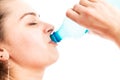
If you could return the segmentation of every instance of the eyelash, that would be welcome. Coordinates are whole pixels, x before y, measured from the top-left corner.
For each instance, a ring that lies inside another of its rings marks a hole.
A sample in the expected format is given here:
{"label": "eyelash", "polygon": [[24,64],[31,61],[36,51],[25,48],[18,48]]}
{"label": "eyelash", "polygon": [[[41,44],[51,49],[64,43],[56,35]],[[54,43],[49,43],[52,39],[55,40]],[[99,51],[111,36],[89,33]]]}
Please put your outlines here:
{"label": "eyelash", "polygon": [[37,25],[39,23],[32,22],[34,23],[29,23],[29,25]]}

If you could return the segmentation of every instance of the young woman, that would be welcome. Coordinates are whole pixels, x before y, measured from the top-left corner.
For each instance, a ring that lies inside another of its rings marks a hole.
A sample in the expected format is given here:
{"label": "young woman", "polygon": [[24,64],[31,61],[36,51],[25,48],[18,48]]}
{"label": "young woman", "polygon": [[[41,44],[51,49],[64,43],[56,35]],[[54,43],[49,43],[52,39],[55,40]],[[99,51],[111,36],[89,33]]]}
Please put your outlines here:
{"label": "young woman", "polygon": [[[0,0],[0,80],[42,80],[43,75],[46,68],[47,67],[55,62],[58,58],[58,53],[56,48],[57,44],[51,41],[50,36],[50,35],[53,30],[54,29],[52,25],[46,23],[41,21],[38,14],[30,7],[26,4],[20,0]],[[76,5],[71,9],[67,11],[67,16],[78,23],[78,24],[83,25],[88,28],[92,31],[97,33],[100,35],[111,38],[112,39],[120,46],[120,23],[119,21],[120,17],[119,10],[117,10],[113,8],[104,2],[104,0],[80,0],[80,3]]]}
{"label": "young woman", "polygon": [[56,61],[58,57],[58,53],[56,48],[57,44],[51,41],[50,36],[50,35],[54,28],[53,26],[47,23],[41,21],[38,14],[30,7],[25,3],[20,0],[0,0],[0,80],[42,80],[45,68],[52,64]]}

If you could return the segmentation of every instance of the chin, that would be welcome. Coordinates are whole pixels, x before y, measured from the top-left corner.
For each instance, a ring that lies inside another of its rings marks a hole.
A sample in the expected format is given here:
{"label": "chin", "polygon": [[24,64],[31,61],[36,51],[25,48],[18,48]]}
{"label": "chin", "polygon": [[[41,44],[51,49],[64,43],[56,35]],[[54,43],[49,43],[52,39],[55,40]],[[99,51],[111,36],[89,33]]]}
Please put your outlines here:
{"label": "chin", "polygon": [[51,55],[49,60],[47,61],[49,61],[49,65],[56,63],[59,58],[58,52],[54,54],[57,54],[55,55]]}

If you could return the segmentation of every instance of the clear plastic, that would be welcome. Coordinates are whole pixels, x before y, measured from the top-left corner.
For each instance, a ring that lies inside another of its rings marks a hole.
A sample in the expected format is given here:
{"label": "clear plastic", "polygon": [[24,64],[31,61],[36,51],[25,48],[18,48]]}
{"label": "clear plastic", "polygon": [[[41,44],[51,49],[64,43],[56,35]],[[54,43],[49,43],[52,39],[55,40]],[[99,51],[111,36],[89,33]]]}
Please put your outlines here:
{"label": "clear plastic", "polygon": [[57,31],[53,32],[50,36],[51,40],[55,42],[55,43],[59,42],[65,38],[70,38],[68,37],[73,38],[80,38],[85,34],[89,32],[87,28],[86,30],[86,28],[79,25],[77,23],[66,17],[63,22],[63,23]]}

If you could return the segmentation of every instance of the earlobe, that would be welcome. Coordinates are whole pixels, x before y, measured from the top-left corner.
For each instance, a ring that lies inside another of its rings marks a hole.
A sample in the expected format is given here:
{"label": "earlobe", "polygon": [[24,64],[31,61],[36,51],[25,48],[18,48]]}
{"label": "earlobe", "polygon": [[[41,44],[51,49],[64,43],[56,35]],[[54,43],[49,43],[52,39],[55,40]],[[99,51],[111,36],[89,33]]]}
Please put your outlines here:
{"label": "earlobe", "polygon": [[0,49],[0,61],[5,61],[9,59],[9,54],[6,49]]}

